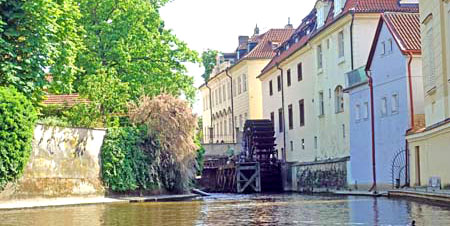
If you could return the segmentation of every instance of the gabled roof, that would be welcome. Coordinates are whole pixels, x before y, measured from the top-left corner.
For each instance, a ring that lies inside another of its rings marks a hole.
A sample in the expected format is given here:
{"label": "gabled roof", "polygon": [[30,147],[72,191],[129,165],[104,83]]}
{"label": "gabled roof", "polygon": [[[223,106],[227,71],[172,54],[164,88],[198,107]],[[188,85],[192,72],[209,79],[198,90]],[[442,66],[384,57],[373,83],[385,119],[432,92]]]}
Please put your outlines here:
{"label": "gabled roof", "polygon": [[383,14],[380,18],[374,38],[368,58],[366,69],[370,69],[374,55],[375,53],[382,27],[385,24],[403,54],[421,54],[421,47],[420,24],[420,13],[397,13],[389,12]]}
{"label": "gabled roof", "polygon": [[[411,4],[403,5],[399,4],[399,0],[347,0],[342,10],[338,15],[334,16],[334,1],[330,2],[331,6],[324,25],[318,29],[315,25],[312,32],[300,37],[298,42],[290,46],[288,50],[281,51],[281,53],[273,58],[271,62],[262,70],[261,74],[265,73],[289,57],[307,44],[314,37],[341,18],[353,11],[355,13],[372,13],[395,12],[412,12],[417,13],[419,9],[417,4]],[[314,8],[302,22],[296,32],[286,43],[293,43],[293,37],[295,37],[301,29],[299,28],[306,26],[316,20],[316,11]],[[278,49],[280,50],[286,45],[283,45]]]}
{"label": "gabled roof", "polygon": [[246,55],[241,59],[260,59],[271,58],[275,56],[275,53],[273,48],[272,45],[273,42],[282,43],[291,37],[295,30],[293,29],[271,29],[265,33],[254,39],[251,39],[251,41],[258,41],[258,44]]}
{"label": "gabled roof", "polygon": [[65,105],[69,107],[79,103],[89,103],[89,100],[82,98],[77,94],[57,95],[49,94],[43,102],[44,105]]}
{"label": "gabled roof", "polygon": [[400,47],[403,51],[416,51],[420,52],[421,50],[420,20],[420,15],[417,13],[386,13],[382,15],[381,20],[384,20],[390,31],[398,43]]}

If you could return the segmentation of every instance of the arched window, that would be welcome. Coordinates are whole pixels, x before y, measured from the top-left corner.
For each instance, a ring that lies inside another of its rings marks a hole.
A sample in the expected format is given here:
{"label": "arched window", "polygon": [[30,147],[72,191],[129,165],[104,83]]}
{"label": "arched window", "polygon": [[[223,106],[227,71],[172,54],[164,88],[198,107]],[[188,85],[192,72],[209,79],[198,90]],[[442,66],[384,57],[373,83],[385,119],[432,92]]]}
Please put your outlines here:
{"label": "arched window", "polygon": [[340,113],[344,111],[344,99],[343,90],[342,86],[337,86],[335,90],[335,107],[336,113]]}

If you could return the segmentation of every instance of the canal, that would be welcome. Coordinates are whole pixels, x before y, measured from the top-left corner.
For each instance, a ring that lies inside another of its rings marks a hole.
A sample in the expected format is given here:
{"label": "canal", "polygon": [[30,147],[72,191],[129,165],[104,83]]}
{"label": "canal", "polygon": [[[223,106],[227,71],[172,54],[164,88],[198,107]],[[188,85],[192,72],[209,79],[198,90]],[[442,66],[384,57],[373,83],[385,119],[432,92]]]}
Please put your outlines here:
{"label": "canal", "polygon": [[51,226],[55,225],[76,226],[119,225],[153,225],[157,226],[168,225],[217,225],[221,226],[232,225],[365,225],[409,225],[414,219],[417,225],[450,225],[450,208],[431,205],[424,203],[399,199],[363,197],[329,196],[290,194],[253,195],[226,195],[218,194],[201,200],[178,202],[122,204],[108,204],[81,206],[18,210],[0,211],[0,225],[24,225]]}

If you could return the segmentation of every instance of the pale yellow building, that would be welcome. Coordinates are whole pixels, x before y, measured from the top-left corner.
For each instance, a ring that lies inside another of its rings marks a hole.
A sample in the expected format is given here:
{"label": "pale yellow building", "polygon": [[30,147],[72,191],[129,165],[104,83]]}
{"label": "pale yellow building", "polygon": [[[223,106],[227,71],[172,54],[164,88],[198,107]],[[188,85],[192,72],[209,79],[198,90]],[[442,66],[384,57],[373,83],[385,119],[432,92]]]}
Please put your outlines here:
{"label": "pale yellow building", "polygon": [[208,81],[200,87],[203,101],[203,121],[204,143],[236,143],[237,135],[237,131],[242,131],[246,119],[262,119],[262,111],[261,84],[256,77],[274,55],[274,49],[291,36],[294,30],[291,25],[286,25],[285,29],[271,29],[263,34],[259,34],[259,30],[256,26],[253,37],[239,36],[239,46],[234,54],[226,54],[219,56],[217,65]]}
{"label": "pale yellow building", "polygon": [[[346,74],[365,65],[381,13],[386,11],[399,12],[417,12],[417,5],[397,0],[387,0],[383,1],[371,0],[360,1],[350,0],[317,0],[315,7],[308,16],[304,18],[302,22],[292,37],[278,48],[277,55],[263,70],[259,78],[262,82],[263,98],[263,117],[274,120],[276,135],[277,150],[285,150],[285,159],[292,167],[288,170],[287,189],[298,190],[308,186],[333,188],[346,186],[351,177],[349,167],[350,156],[349,129],[350,111],[348,97],[343,91],[345,84]],[[331,177],[310,178],[314,175],[328,175]],[[307,184],[315,180],[316,184]]]}
{"label": "pale yellow building", "polygon": [[421,25],[423,66],[425,103],[425,119],[426,127],[417,131],[412,131],[407,138],[409,143],[410,165],[410,179],[411,185],[420,186],[427,186],[431,177],[440,178],[442,185],[448,188],[450,187],[450,165],[448,160],[450,159],[450,98],[449,94],[450,84],[450,0],[420,0],[420,5]]}

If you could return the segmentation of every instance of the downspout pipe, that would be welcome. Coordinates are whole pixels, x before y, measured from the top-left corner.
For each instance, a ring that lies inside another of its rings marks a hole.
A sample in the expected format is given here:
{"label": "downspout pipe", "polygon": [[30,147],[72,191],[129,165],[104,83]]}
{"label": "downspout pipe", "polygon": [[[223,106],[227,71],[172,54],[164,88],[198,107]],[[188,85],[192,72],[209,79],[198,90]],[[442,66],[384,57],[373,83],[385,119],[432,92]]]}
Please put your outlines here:
{"label": "downspout pipe", "polygon": [[354,60],[353,43],[353,28],[354,26],[355,12],[353,8],[349,10],[351,11],[350,12],[352,17],[350,28],[350,47],[351,63],[351,70],[354,70]]}
{"label": "downspout pipe", "polygon": [[282,105],[282,116],[283,134],[283,143],[282,158],[282,162],[285,163],[286,163],[286,157],[287,159],[286,150],[286,134],[285,115],[285,109],[284,92],[283,69],[279,67],[279,63],[277,63],[276,66],[279,71],[280,69],[281,75],[280,74],[281,82],[281,87]]}
{"label": "downspout pipe", "polygon": [[[405,53],[407,53],[409,57],[408,66],[407,65],[408,75],[409,94],[410,108],[410,118],[411,122],[410,127],[406,132],[406,135],[407,133],[415,128],[415,121],[414,100],[413,89],[412,80],[412,76],[411,67],[413,58],[413,54],[409,51]],[[408,142],[406,139],[405,143],[406,147],[405,148],[405,154],[406,164],[405,168],[406,186],[409,186],[409,155]]]}
{"label": "downspout pipe", "polygon": [[[213,128],[213,118],[212,101],[212,91],[210,87],[209,88],[208,83],[206,80],[205,86],[208,88],[209,92],[209,99],[210,115],[210,121],[211,123],[210,128]],[[215,135],[213,134],[209,134],[211,140],[211,136]],[[214,139],[215,138],[212,138],[212,142],[210,143],[213,143]],[[214,130],[211,131],[214,133]],[[209,132],[211,132],[210,130]]]}
{"label": "downspout pipe", "polygon": [[233,143],[236,143],[235,130],[236,130],[234,116],[234,111],[233,88],[233,81],[232,77],[229,73],[229,68],[227,68],[225,72],[226,72],[226,76],[230,79],[230,87],[231,105],[232,123],[232,129]]}
{"label": "downspout pipe", "polygon": [[368,69],[366,69],[366,77],[368,78],[368,82],[370,91],[370,96],[371,116],[371,138],[372,158],[372,167],[373,179],[373,183],[369,191],[376,191],[377,180],[376,179],[376,155],[375,134],[375,124],[374,103],[373,84],[373,80],[371,75],[371,71]]}

